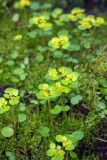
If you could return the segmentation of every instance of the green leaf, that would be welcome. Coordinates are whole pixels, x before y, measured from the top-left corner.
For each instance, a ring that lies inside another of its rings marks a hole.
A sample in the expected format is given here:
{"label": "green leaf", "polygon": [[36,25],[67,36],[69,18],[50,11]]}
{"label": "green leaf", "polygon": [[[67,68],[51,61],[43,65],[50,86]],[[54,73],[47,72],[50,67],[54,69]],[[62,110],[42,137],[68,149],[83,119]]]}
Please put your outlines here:
{"label": "green leaf", "polygon": [[44,137],[48,137],[49,136],[50,128],[46,127],[40,127],[39,131],[42,136]]}
{"label": "green leaf", "polygon": [[13,72],[14,74],[19,76],[24,74],[24,69],[22,68],[17,68],[13,70]]}
{"label": "green leaf", "polygon": [[76,155],[78,154],[72,151],[70,154],[71,158],[75,159],[79,156]]}
{"label": "green leaf", "polygon": [[26,117],[27,119],[26,114],[22,113],[19,113],[18,116],[18,120],[19,122],[23,122],[26,121]]}
{"label": "green leaf", "polygon": [[36,61],[38,62],[42,62],[44,58],[45,57],[41,54],[40,54],[36,56]]}
{"label": "green leaf", "polygon": [[52,160],[64,160],[64,156],[55,156],[50,159]]}
{"label": "green leaf", "polygon": [[84,133],[81,131],[76,131],[74,132],[73,132],[71,136],[73,140],[77,141],[81,140],[84,136]]}
{"label": "green leaf", "polygon": [[30,31],[32,32],[28,32],[27,35],[31,38],[33,39],[37,37],[37,32],[35,31]]}
{"label": "green leaf", "polygon": [[30,58],[26,57],[24,59],[24,64],[27,65],[29,64],[29,59]]}
{"label": "green leaf", "polygon": [[25,111],[26,107],[25,109],[25,104],[24,103],[20,103],[20,105],[19,109],[21,112]]}
{"label": "green leaf", "polygon": [[64,35],[65,36],[69,36],[69,34],[68,30],[64,29],[62,31],[61,29],[58,33],[58,36]]}
{"label": "green leaf", "polygon": [[37,50],[40,52],[44,52],[48,49],[47,48],[40,45],[38,45]]}
{"label": "green leaf", "polygon": [[69,146],[65,147],[66,150],[71,151],[75,149],[75,146],[73,145],[67,145]]}
{"label": "green leaf", "polygon": [[47,152],[47,156],[52,157],[54,153],[55,149],[49,149]]}
{"label": "green leaf", "polygon": [[82,96],[80,95],[74,95],[76,96],[72,97],[70,102],[74,105],[78,104],[82,99]]}
{"label": "green leaf", "polygon": [[58,50],[54,52],[53,57],[56,58],[61,58],[63,55],[64,54],[60,51]]}
{"label": "green leaf", "polygon": [[52,4],[47,2],[45,2],[41,7],[41,9],[50,9],[52,6]]}
{"label": "green leaf", "polygon": [[100,90],[103,95],[107,95],[107,88],[100,88]]}
{"label": "green leaf", "polygon": [[2,127],[1,133],[4,137],[8,138],[12,136],[14,133],[13,129],[9,127],[4,127],[3,129]]}
{"label": "green leaf", "polygon": [[99,102],[96,107],[96,108],[98,111],[103,110],[107,107],[106,106],[104,102]]}
{"label": "green leaf", "polygon": [[51,149],[55,149],[56,148],[56,144],[55,143],[51,143],[50,146]]}
{"label": "green leaf", "polygon": [[11,152],[7,151],[6,154],[6,155],[9,159],[10,160],[15,160],[15,158],[13,154]]}
{"label": "green leaf", "polygon": [[20,15],[17,13],[15,13],[12,18],[13,23],[14,22],[18,22],[19,21]]}
{"label": "green leaf", "polygon": [[105,88],[107,88],[107,80],[103,78],[104,79],[100,79],[99,81],[101,85]]}
{"label": "green leaf", "polygon": [[66,112],[70,110],[70,108],[67,104],[66,106],[62,106],[61,109],[63,112]]}
{"label": "green leaf", "polygon": [[54,114],[58,114],[62,111],[61,106],[57,105],[56,105],[54,109],[51,110],[51,113]]}
{"label": "green leaf", "polygon": [[19,52],[15,51],[11,54],[11,58],[14,59],[16,59],[18,57],[18,53]]}
{"label": "green leaf", "polygon": [[55,138],[56,141],[58,142],[62,142],[62,135],[57,135]]}
{"label": "green leaf", "polygon": [[69,51],[80,51],[81,49],[80,45],[78,44],[70,44],[70,46],[66,49]]}
{"label": "green leaf", "polygon": [[31,9],[34,10],[38,10],[40,7],[40,3],[38,2],[32,2],[30,6]]}

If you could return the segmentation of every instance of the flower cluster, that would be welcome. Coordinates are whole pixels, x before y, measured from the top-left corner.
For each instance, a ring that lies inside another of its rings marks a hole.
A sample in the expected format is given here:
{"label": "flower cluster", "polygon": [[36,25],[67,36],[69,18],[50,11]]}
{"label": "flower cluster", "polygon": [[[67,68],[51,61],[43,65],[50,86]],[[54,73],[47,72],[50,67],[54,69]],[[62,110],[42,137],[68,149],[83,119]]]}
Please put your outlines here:
{"label": "flower cluster", "polygon": [[7,100],[8,98],[8,100],[11,105],[15,105],[19,103],[19,101],[18,90],[13,88],[7,88],[4,92],[4,96]]}
{"label": "flower cluster", "polygon": [[49,21],[49,18],[45,16],[35,16],[34,18],[33,16],[32,23],[36,25],[41,29],[45,31],[47,30],[51,30],[52,29],[52,25]]}
{"label": "flower cluster", "polygon": [[56,137],[56,141],[60,143],[62,143],[62,147],[66,150],[74,150],[75,146],[73,141],[66,136],[58,135]]}
{"label": "flower cluster", "polygon": [[77,132],[74,132],[71,134],[62,135],[58,135],[55,137],[56,143],[52,143],[51,142],[50,147],[47,152],[47,156],[51,157],[51,160],[57,159],[59,160],[63,160],[66,154],[66,152],[71,153],[75,153],[73,152],[78,142],[82,139],[84,135],[83,136],[83,132],[79,131],[75,131]]}
{"label": "flower cluster", "polygon": [[77,81],[78,77],[78,73],[77,72],[73,72],[71,68],[67,67],[59,67],[57,71],[55,68],[53,68],[49,69],[47,75],[45,77],[47,80],[51,82],[52,83],[40,84],[39,87],[39,92],[37,93],[37,97],[40,99],[48,99],[55,98],[59,96],[63,93],[69,93],[71,91],[72,87],[72,83],[76,81]]}
{"label": "flower cluster", "polygon": [[96,17],[96,18],[92,15],[90,15],[85,17],[80,21],[79,22],[79,29],[86,30],[84,29],[89,29],[94,27],[98,27],[105,24],[104,18],[100,17]]}
{"label": "flower cluster", "polygon": [[84,11],[85,13],[85,10],[80,8],[76,8],[72,9],[70,14],[67,14],[67,15],[69,19],[69,20],[74,22],[84,17],[85,16]]}
{"label": "flower cluster", "polygon": [[0,114],[2,114],[6,112],[10,109],[10,105],[15,105],[19,103],[19,101],[18,90],[13,88],[7,88],[4,92],[3,98],[2,96],[0,99]]}
{"label": "flower cluster", "polygon": [[51,142],[50,147],[47,152],[47,156],[51,157],[51,160],[57,160],[55,159],[59,160],[63,160],[66,154],[66,152],[71,153],[71,157],[72,157],[72,153],[74,153],[74,150],[80,140],[83,140],[81,139],[85,136],[84,135],[82,131],[74,131],[76,132],[72,132],[72,134],[58,135],[55,137],[56,143],[52,143]]}
{"label": "flower cluster", "polygon": [[64,158],[65,153],[60,145],[56,145],[55,143],[51,143],[50,145],[50,149],[47,151],[47,155],[50,157],[54,157],[52,158],[56,159],[54,158],[58,159],[63,160]]}
{"label": "flower cluster", "polygon": [[48,99],[46,100],[54,98],[60,95],[58,93],[55,89],[56,89],[54,86],[50,85],[47,83],[44,84],[40,84],[39,87],[39,92],[37,93],[37,97],[40,99]]}
{"label": "flower cluster", "polygon": [[70,43],[68,36],[62,35],[58,36],[60,37],[51,38],[53,39],[49,42],[49,46],[51,46],[55,49],[59,49],[59,48],[63,49],[67,49],[69,47]]}

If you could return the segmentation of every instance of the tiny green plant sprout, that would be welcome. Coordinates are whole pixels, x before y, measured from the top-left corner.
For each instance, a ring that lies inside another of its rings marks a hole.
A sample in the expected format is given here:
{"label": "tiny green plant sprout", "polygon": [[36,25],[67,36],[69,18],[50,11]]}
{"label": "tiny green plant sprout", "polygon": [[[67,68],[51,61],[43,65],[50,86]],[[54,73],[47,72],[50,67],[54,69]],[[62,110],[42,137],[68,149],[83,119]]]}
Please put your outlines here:
{"label": "tiny green plant sprout", "polygon": [[73,158],[77,158],[77,154],[74,151],[77,146],[79,141],[82,140],[83,136],[84,138],[84,135],[82,131],[76,131],[71,134],[59,135],[58,134],[55,138],[55,141],[57,142],[53,143],[53,141],[50,145],[50,147],[48,151],[47,152],[47,156],[51,157],[51,160],[61,160],[68,159],[69,157]]}

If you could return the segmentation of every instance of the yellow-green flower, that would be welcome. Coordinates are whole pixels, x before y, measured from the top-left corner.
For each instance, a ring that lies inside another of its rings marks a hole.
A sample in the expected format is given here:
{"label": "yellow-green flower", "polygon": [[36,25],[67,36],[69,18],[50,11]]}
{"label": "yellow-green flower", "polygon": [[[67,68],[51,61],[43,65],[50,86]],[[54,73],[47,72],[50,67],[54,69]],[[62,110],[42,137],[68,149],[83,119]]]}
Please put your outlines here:
{"label": "yellow-green flower", "polygon": [[52,39],[51,43],[53,48],[58,49],[60,44],[59,40],[60,39],[56,37]]}
{"label": "yellow-green flower", "polygon": [[62,82],[56,82],[55,85],[57,91],[61,93],[64,92],[64,86],[60,83]]}
{"label": "yellow-green flower", "polygon": [[18,90],[13,88],[8,88],[3,92],[5,92],[4,95],[5,98],[8,99],[8,100],[11,105],[15,105],[19,103],[20,96],[19,98],[18,94]]}
{"label": "yellow-green flower", "polygon": [[65,152],[63,151],[61,146],[59,145],[55,146],[57,145],[55,143],[52,143],[51,142],[50,147],[47,152],[47,155],[50,157],[57,158],[58,160],[59,156],[62,160],[64,157]]}
{"label": "yellow-green flower", "polygon": [[102,17],[96,17],[96,18],[92,15],[88,15],[90,16],[85,17],[80,21],[79,22],[79,28],[83,30],[92,28],[92,27],[104,25],[105,23],[104,18]]}
{"label": "yellow-green flower", "polygon": [[30,0],[20,0],[21,7],[22,6],[29,6],[30,4]]}
{"label": "yellow-green flower", "polygon": [[56,141],[62,143],[62,145],[65,149],[66,150],[74,150],[75,147],[73,141],[67,137],[66,136],[58,135],[56,137]]}
{"label": "yellow-green flower", "polygon": [[1,97],[0,100],[0,114],[2,114],[6,112],[10,109],[10,106],[8,106],[7,102],[4,97]]}
{"label": "yellow-green flower", "polygon": [[90,16],[85,17],[80,21],[79,22],[79,28],[83,30],[92,28],[93,26],[94,21],[95,23],[95,17],[93,16],[88,15]]}
{"label": "yellow-green flower", "polygon": [[84,11],[85,13],[85,10],[80,8],[75,8],[71,10],[71,13],[67,14],[67,15],[69,19],[70,20],[74,22],[80,19],[85,16]]}
{"label": "yellow-green flower", "polygon": [[60,46],[64,49],[65,49],[70,45],[69,40],[70,39],[66,36],[63,35],[59,36],[59,38]]}
{"label": "yellow-green flower", "polygon": [[74,72],[71,73],[66,75],[61,81],[63,85],[67,85],[72,84],[72,82],[76,81],[78,78],[78,73]]}
{"label": "yellow-green flower", "polygon": [[59,67],[58,69],[59,73],[60,71],[61,77],[63,77],[71,73],[72,73],[72,69],[68,67],[66,67],[62,66],[64,67]]}
{"label": "yellow-green flower", "polygon": [[38,25],[42,23],[46,23],[47,21],[46,17],[42,16],[35,16],[35,18],[34,16],[32,20],[33,24],[34,24]]}
{"label": "yellow-green flower", "polygon": [[40,84],[39,87],[39,92],[37,93],[37,97],[40,99],[46,99],[46,100],[54,98],[58,96],[60,94],[55,90],[57,89],[53,86],[46,83],[47,84]]}
{"label": "yellow-green flower", "polygon": [[64,49],[68,48],[70,44],[69,39],[68,37],[64,35],[60,35],[59,37],[56,37],[52,39],[49,43],[49,45],[53,47],[54,49],[58,49],[59,48]]}
{"label": "yellow-green flower", "polygon": [[86,11],[83,9],[79,8],[75,7],[77,8],[73,8],[71,11],[71,13],[75,15],[78,14],[82,14]]}
{"label": "yellow-green flower", "polygon": [[52,28],[52,24],[48,21],[48,17],[42,16],[35,16],[34,18],[33,16],[32,23],[36,25],[40,28],[44,30],[51,30]]}
{"label": "yellow-green flower", "polygon": [[103,17],[97,17],[93,25],[96,26],[100,26],[105,24],[105,21]]}
{"label": "yellow-green flower", "polygon": [[58,80],[59,78],[58,73],[56,69],[52,68],[53,69],[49,69],[47,76],[51,79],[54,80]]}

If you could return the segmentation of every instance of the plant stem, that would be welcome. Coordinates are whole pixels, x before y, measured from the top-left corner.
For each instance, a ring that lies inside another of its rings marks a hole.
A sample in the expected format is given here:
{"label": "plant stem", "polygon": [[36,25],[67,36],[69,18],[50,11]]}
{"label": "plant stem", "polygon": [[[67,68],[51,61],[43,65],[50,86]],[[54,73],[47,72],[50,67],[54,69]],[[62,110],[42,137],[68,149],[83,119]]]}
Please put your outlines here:
{"label": "plant stem", "polygon": [[50,100],[48,98],[48,101],[49,113],[50,125],[51,126],[53,127],[53,123],[51,115],[51,109]]}

